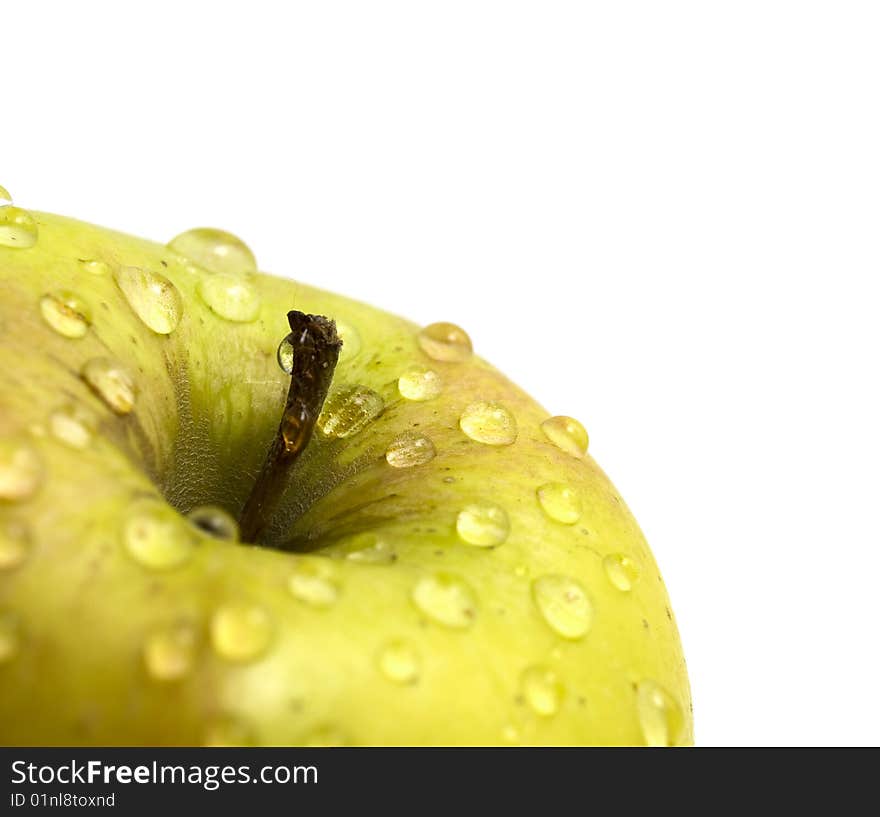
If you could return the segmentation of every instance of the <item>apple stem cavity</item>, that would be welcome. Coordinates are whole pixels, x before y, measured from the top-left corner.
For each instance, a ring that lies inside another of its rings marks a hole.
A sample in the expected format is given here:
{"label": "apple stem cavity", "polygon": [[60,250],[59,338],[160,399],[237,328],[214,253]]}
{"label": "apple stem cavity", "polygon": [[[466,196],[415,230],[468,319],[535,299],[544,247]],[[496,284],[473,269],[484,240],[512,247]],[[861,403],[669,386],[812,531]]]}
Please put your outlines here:
{"label": "apple stem cavity", "polygon": [[287,338],[293,349],[291,380],[287,398],[280,424],[268,451],[265,461],[248,498],[244,505],[239,519],[241,540],[258,545],[286,488],[288,474],[309,443],[317,420],[327,395],[338,360],[342,342],[338,335],[334,321],[325,317],[291,310],[287,315],[291,331]]}

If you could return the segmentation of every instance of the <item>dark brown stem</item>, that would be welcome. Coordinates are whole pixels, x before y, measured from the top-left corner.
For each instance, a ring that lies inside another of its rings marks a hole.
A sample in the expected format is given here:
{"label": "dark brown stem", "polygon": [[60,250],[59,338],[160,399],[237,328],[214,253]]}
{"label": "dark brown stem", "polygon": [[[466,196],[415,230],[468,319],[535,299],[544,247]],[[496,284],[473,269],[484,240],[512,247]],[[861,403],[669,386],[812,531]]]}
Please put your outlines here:
{"label": "dark brown stem", "polygon": [[325,317],[290,311],[287,315],[291,331],[287,338],[293,348],[291,381],[286,403],[280,424],[268,452],[266,459],[240,515],[240,532],[242,541],[258,544],[287,485],[287,475],[310,441],[318,417],[328,392],[342,344],[333,321]]}

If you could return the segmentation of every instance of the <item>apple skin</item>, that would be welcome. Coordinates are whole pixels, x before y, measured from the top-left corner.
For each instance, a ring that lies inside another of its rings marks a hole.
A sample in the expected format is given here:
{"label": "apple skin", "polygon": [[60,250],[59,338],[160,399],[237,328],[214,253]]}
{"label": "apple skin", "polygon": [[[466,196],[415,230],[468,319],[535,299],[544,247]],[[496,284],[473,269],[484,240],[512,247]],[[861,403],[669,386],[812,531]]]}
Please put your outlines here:
{"label": "apple skin", "polygon": [[[540,426],[550,414],[481,358],[446,363],[425,355],[414,324],[363,304],[288,280],[255,273],[242,277],[260,299],[255,320],[230,322],[211,309],[196,288],[213,274],[165,246],[54,215],[32,213],[40,233],[32,248],[0,247],[0,445],[5,445],[6,497],[0,501],[0,531],[25,541],[27,555],[0,570],[0,742],[6,744],[147,745],[691,744],[690,694],[682,650],[663,581],[641,531],[611,483],[589,455],[572,455],[550,442]],[[382,396],[385,408],[363,431],[343,440],[317,433],[296,468],[264,548],[210,538],[170,510],[167,536],[190,543],[181,559],[136,559],[125,545],[127,521],[138,508],[216,506],[239,513],[276,431],[290,380],[275,360],[288,308],[329,316],[357,331],[340,358],[333,389],[360,383]],[[157,334],[138,316],[118,283],[120,269],[131,266],[161,273],[179,292],[179,322],[169,334]],[[114,412],[81,375],[84,364],[95,357],[120,361],[132,374],[137,392],[131,413]],[[497,401],[516,418],[515,443],[487,445],[464,434],[458,419],[474,401]],[[503,544],[489,548],[464,544],[455,527],[460,510],[482,501],[505,509],[511,530]],[[92,314],[85,336],[73,339],[54,330],[41,315],[40,297],[61,290],[77,294]],[[571,578],[586,592],[590,625],[573,636],[584,610],[541,611],[535,582],[545,576]],[[547,483],[565,483],[583,504],[579,521],[565,525],[543,510],[535,491]],[[385,449],[403,433],[429,436],[437,456],[414,467],[391,468]],[[89,413],[95,428],[84,446],[72,446],[52,430],[52,412],[72,404]],[[443,385],[437,398],[421,402],[402,398],[397,378],[417,364],[437,372]],[[630,591],[617,587],[603,565],[616,554],[626,555],[639,570]],[[21,488],[22,471],[8,459],[16,445],[28,451],[31,484]],[[353,548],[376,542],[374,562],[344,558]],[[310,553],[282,552],[285,541]]]}

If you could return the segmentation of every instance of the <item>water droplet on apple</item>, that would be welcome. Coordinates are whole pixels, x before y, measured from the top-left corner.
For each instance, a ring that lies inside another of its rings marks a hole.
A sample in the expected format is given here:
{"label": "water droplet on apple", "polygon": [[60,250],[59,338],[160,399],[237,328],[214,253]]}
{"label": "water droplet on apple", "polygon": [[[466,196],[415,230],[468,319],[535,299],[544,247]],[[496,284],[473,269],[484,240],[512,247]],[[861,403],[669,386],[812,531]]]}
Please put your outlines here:
{"label": "water droplet on apple", "polygon": [[406,399],[414,401],[426,401],[436,398],[442,392],[442,382],[440,376],[433,370],[423,367],[415,367],[402,374],[398,380],[398,389],[401,395]]}
{"label": "water droplet on apple", "polygon": [[235,518],[224,509],[214,505],[207,505],[194,508],[186,516],[194,526],[213,538],[229,542],[239,542],[239,527]]}
{"label": "water droplet on apple", "polygon": [[575,524],[580,518],[582,514],[582,503],[578,494],[569,486],[563,483],[546,483],[538,488],[536,492],[539,503],[545,514],[552,520],[569,525]]}
{"label": "water droplet on apple", "polygon": [[360,432],[384,410],[384,402],[381,396],[370,388],[359,385],[344,387],[330,394],[317,421],[317,426],[326,438],[348,438]]}
{"label": "water droplet on apple", "polygon": [[288,334],[280,343],[277,350],[276,357],[279,366],[286,374],[291,375],[293,368],[294,349]]}
{"label": "water droplet on apple", "polygon": [[193,530],[185,525],[173,509],[157,501],[147,502],[137,504],[129,513],[123,525],[123,540],[126,550],[133,559],[144,567],[156,570],[172,569],[185,563],[191,557],[196,541]]}
{"label": "water droplet on apple", "polygon": [[587,451],[589,440],[587,431],[579,421],[573,418],[565,416],[553,416],[542,422],[541,427],[546,437],[555,445],[562,450],[574,456],[583,456]]}
{"label": "water droplet on apple", "polygon": [[217,315],[232,322],[248,323],[254,321],[259,315],[261,304],[261,298],[254,285],[239,276],[225,275],[217,275],[202,278],[198,283],[196,289],[201,300]]}
{"label": "water droplet on apple", "polygon": [[110,267],[105,261],[89,259],[80,259],[79,264],[80,268],[91,275],[102,276],[110,273]]}
{"label": "water droplet on apple", "polygon": [[503,404],[496,402],[475,402],[466,407],[460,417],[459,424],[462,431],[470,438],[478,442],[495,446],[509,445],[516,441],[518,431],[516,421],[513,415]]}
{"label": "water droplet on apple", "polygon": [[0,439],[0,500],[21,501],[30,498],[42,484],[44,471],[42,460],[36,449],[28,441],[13,439]]}
{"label": "water droplet on apple", "polygon": [[174,331],[180,322],[183,312],[183,304],[180,294],[171,281],[164,276],[150,270],[133,266],[126,266],[119,269],[115,277],[118,286],[134,312],[148,328],[160,335],[167,335]]}
{"label": "water droplet on apple", "polygon": [[339,595],[336,568],[328,559],[319,557],[311,559],[302,558],[297,561],[288,581],[288,588],[290,592],[297,600],[316,608],[324,608],[332,606],[337,600]]}
{"label": "water droplet on apple", "polygon": [[438,573],[421,578],[413,588],[412,599],[419,610],[435,622],[454,629],[464,629],[470,627],[476,618],[477,608],[476,596],[467,584],[457,577],[444,573]]}
{"label": "water droplet on apple", "polygon": [[128,370],[119,363],[109,358],[93,358],[86,362],[81,370],[81,374],[84,380],[94,392],[111,410],[120,415],[128,414],[133,410],[136,394],[134,379]]}
{"label": "water droplet on apple", "polygon": [[31,549],[31,536],[28,526],[22,521],[14,519],[8,519],[0,522],[0,571],[15,569],[25,562]]}
{"label": "water droplet on apple", "polygon": [[603,560],[603,567],[607,577],[614,587],[623,592],[630,592],[640,575],[639,566],[637,562],[624,554],[617,553],[607,555]]}
{"label": "water droplet on apple", "polygon": [[523,672],[520,685],[522,694],[530,708],[537,714],[546,717],[556,714],[560,707],[564,694],[564,687],[554,670],[541,666],[533,666],[528,668]]}
{"label": "water droplet on apple", "polygon": [[502,740],[506,743],[513,745],[518,744],[520,740],[520,732],[513,724],[506,724],[502,730]]}
{"label": "water droplet on apple", "polygon": [[376,565],[385,565],[393,563],[396,559],[396,553],[390,544],[371,533],[363,533],[353,537],[343,544],[343,551],[347,560],[352,562]]}
{"label": "water droplet on apple", "polygon": [[176,252],[186,256],[198,265],[212,273],[240,275],[256,272],[257,266],[254,255],[243,241],[230,233],[214,228],[196,228],[180,234],[171,240],[167,246]]}
{"label": "water droplet on apple", "polygon": [[479,547],[491,547],[499,545],[505,542],[509,534],[510,526],[508,515],[502,507],[489,503],[469,504],[459,512],[456,522],[456,530],[459,537],[464,543]]}
{"label": "water droplet on apple", "polygon": [[256,659],[266,652],[272,639],[273,631],[272,622],[267,612],[261,606],[245,603],[230,603],[219,608],[212,617],[210,625],[211,644],[219,657],[234,662],[248,662]]}
{"label": "water droplet on apple", "polygon": [[445,362],[462,362],[470,358],[473,352],[471,340],[466,332],[460,327],[452,323],[444,322],[429,324],[418,332],[418,342],[423,351],[432,359]]}
{"label": "water droplet on apple", "polygon": [[12,203],[12,197],[6,188],[0,185],[0,201],[8,203]]}
{"label": "water droplet on apple", "polygon": [[90,444],[96,431],[98,422],[94,414],[84,406],[72,403],[68,403],[52,411],[48,419],[49,430],[53,437],[71,448],[83,450]]}
{"label": "water droplet on apple", "polygon": [[91,311],[86,303],[76,294],[68,290],[60,290],[42,296],[39,301],[40,313],[45,322],[57,333],[67,338],[76,339],[82,338],[87,334],[91,321]]}
{"label": "water droplet on apple", "polygon": [[559,635],[565,638],[574,640],[583,637],[589,630],[592,624],[593,616],[592,604],[584,588],[575,580],[567,576],[551,574],[540,577],[532,583],[532,597],[539,611],[549,626]]}
{"label": "water droplet on apple", "polygon": [[190,624],[179,623],[161,628],[148,635],[143,650],[143,659],[149,676],[155,680],[165,682],[180,680],[190,673],[194,664],[197,638],[195,629]]}
{"label": "water droplet on apple", "polygon": [[336,327],[337,335],[341,339],[343,344],[340,353],[340,360],[349,360],[355,357],[361,351],[362,345],[361,339],[359,334],[355,328],[349,324],[341,321],[336,321]]}
{"label": "water droplet on apple", "polygon": [[396,439],[388,446],[385,456],[387,463],[395,468],[407,468],[424,464],[432,460],[437,453],[433,443],[428,437],[412,432],[407,432]]}
{"label": "water droplet on apple", "polygon": [[663,747],[674,746],[680,742],[684,724],[681,708],[674,698],[659,684],[652,680],[646,679],[637,685],[637,711],[642,732],[646,745],[653,747]]}
{"label": "water droplet on apple", "polygon": [[206,727],[202,739],[202,746],[208,748],[249,747],[255,745],[253,730],[241,719],[230,716],[222,716],[213,719]]}
{"label": "water droplet on apple", "polygon": [[386,644],[381,650],[378,657],[379,668],[382,675],[388,680],[398,684],[413,684],[418,680],[421,668],[421,661],[417,650],[410,642],[397,639]]}
{"label": "water droplet on apple", "polygon": [[37,241],[38,231],[37,225],[32,215],[25,210],[10,204],[8,205],[0,206],[0,246],[15,248],[29,248],[35,245]]}
{"label": "water droplet on apple", "polygon": [[18,616],[10,611],[0,611],[0,665],[10,662],[17,656],[20,650],[21,642],[21,638],[20,625]]}

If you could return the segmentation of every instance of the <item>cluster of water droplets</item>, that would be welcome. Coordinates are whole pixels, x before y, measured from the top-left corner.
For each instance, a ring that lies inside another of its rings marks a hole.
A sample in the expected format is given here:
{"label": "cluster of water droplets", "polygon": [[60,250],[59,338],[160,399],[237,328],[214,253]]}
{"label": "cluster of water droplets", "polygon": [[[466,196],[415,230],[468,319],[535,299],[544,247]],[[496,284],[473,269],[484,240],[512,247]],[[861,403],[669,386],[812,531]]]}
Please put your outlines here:
{"label": "cluster of water droplets", "polygon": [[[258,268],[252,252],[240,239],[223,231],[200,227],[175,237],[168,246],[204,271],[195,288],[200,299],[218,317],[233,322],[252,322],[259,316],[262,300],[251,278]],[[191,559],[202,533],[230,543],[238,542],[238,524],[226,510],[212,506],[195,507],[185,520],[163,502],[140,502],[127,513],[120,536],[132,560],[151,571],[178,569]],[[205,641],[217,656],[234,664],[259,660],[269,649],[277,633],[274,619],[261,604],[240,599],[220,605],[209,618]],[[115,270],[115,282],[134,313],[152,331],[163,336],[174,332],[183,317],[183,299],[174,284],[157,270],[124,265]],[[591,630],[595,613],[587,588],[570,576],[549,573],[531,581],[532,602],[549,628],[566,641],[579,641]],[[411,591],[412,604],[430,621],[452,630],[469,630],[478,618],[478,595],[462,577],[441,571],[419,577]],[[189,621],[160,625],[145,638],[142,657],[148,675],[157,682],[176,682],[193,672],[202,640],[199,629]],[[346,439],[364,430],[386,407],[381,395],[361,383],[333,390],[316,424],[326,438]],[[0,440],[0,499],[13,502],[27,500],[37,492],[44,477],[43,459],[34,445],[23,439]],[[661,686],[648,678],[637,685],[636,706],[644,738],[649,745],[673,745],[680,737],[684,721],[678,702]],[[305,556],[293,563],[287,585],[293,599],[318,611],[335,605],[341,593],[340,577],[332,559]],[[469,403],[458,417],[458,428],[471,440],[491,447],[515,444],[519,430],[515,416],[502,402],[488,400]],[[100,357],[88,359],[79,372],[89,387],[117,415],[132,412],[138,391],[132,373],[115,359]],[[512,526],[504,507],[481,500],[464,506],[456,516],[455,531],[462,545],[490,549],[506,543]],[[65,339],[85,338],[94,320],[91,306],[73,290],[59,289],[41,295],[38,308],[45,323]],[[566,697],[565,685],[554,668],[538,664],[527,667],[520,676],[519,695],[536,715],[547,718],[558,712]],[[474,351],[468,334],[453,323],[434,323],[417,334],[418,345],[428,358],[443,365],[469,361]],[[52,437],[75,450],[89,446],[99,423],[90,409],[68,402],[51,411],[47,426]],[[390,682],[403,685],[417,683],[423,670],[418,647],[405,638],[388,641],[376,654],[377,669]],[[0,246],[22,249],[36,245],[39,230],[33,215],[13,205],[7,191],[0,189]],[[537,504],[548,519],[567,526],[579,522],[584,509],[578,492],[567,483],[553,482],[536,487]],[[427,464],[438,454],[430,437],[413,431],[395,437],[384,454],[388,465],[401,470]],[[440,396],[445,385],[442,374],[430,366],[414,365],[397,378],[397,390],[404,400],[424,403]],[[540,424],[547,441],[569,455],[583,458],[590,442],[586,430],[576,419],[555,415]],[[0,524],[0,572],[25,564],[34,545],[26,522],[9,519]],[[393,546],[373,533],[354,536],[344,548],[344,559],[362,565],[391,565],[397,557]],[[608,582],[621,593],[630,593],[641,575],[638,562],[629,555],[613,552],[601,560]],[[236,719],[220,718],[206,731],[206,745],[244,745],[250,731]],[[14,613],[0,610],[0,665],[20,652],[21,623]],[[341,321],[337,327],[344,342],[342,359],[360,354],[362,342],[355,328]],[[111,275],[111,266],[99,259],[79,259],[80,269],[93,276]],[[290,374],[295,350],[286,338],[278,348],[278,365]],[[511,725],[508,740],[516,740],[516,730]]]}
{"label": "cluster of water droplets", "polygon": [[[566,641],[580,641],[590,632],[594,618],[593,602],[587,590],[575,577],[559,574],[538,575],[531,583],[532,600],[540,616],[553,632]],[[446,628],[464,630],[472,627],[478,616],[477,594],[463,578],[444,572],[426,574],[415,583],[411,596],[414,605],[427,619]],[[326,436],[349,436],[363,430],[383,409],[382,397],[364,386],[351,386],[337,391],[325,408],[319,425]],[[471,440],[491,447],[515,444],[518,434],[517,418],[499,401],[477,401],[468,405],[459,416],[459,428]],[[455,529],[460,543],[479,548],[492,548],[503,544],[510,535],[511,523],[506,510],[495,503],[483,501],[463,506],[456,518]],[[654,682],[646,680],[640,688],[639,716],[647,743],[673,742],[676,738],[672,722],[679,711],[673,699]],[[550,717],[559,710],[565,697],[565,687],[557,671],[545,665],[533,665],[523,671],[520,681],[520,696],[538,716]],[[418,332],[419,348],[431,359],[444,364],[464,362],[472,356],[472,344],[466,332],[452,323],[437,323]],[[575,525],[583,515],[583,502],[577,490],[565,482],[548,482],[535,488],[536,503],[547,519],[563,525]],[[383,676],[396,683],[413,683],[420,675],[421,660],[416,646],[406,641],[392,641],[379,652],[378,663]],[[589,445],[588,432],[578,420],[567,416],[553,416],[542,422],[541,429],[548,442],[571,457],[584,458]],[[387,447],[385,459],[393,468],[409,468],[430,462],[438,453],[427,435],[412,430],[396,437]],[[443,392],[443,378],[437,370],[418,364],[405,371],[397,380],[398,391],[405,400],[417,402],[433,400]],[[364,564],[390,564],[394,558],[393,547],[374,534],[366,533],[351,539],[345,547],[345,558]],[[602,558],[603,569],[609,583],[621,593],[631,592],[640,575],[639,563],[629,555],[614,552]],[[336,586],[319,577],[309,577],[304,601],[313,596],[328,605],[338,595]],[[279,364],[290,372],[294,349],[287,342],[279,348]],[[515,575],[527,576],[525,568]],[[302,579],[292,579],[292,588]]]}

